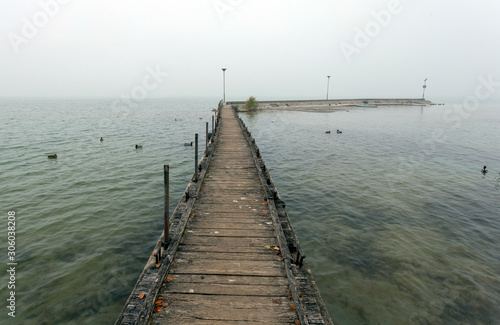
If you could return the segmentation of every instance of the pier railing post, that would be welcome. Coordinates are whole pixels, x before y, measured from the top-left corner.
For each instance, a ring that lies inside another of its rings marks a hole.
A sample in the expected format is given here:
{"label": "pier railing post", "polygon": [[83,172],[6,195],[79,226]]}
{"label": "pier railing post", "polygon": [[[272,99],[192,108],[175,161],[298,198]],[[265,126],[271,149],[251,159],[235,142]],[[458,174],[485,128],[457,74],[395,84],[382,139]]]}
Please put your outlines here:
{"label": "pier railing post", "polygon": [[164,247],[168,246],[170,240],[169,235],[169,181],[169,165],[164,165],[164,239],[163,243]]}
{"label": "pier railing post", "polygon": [[208,136],[209,126],[209,122],[206,122],[206,142],[205,155],[207,154],[208,150],[208,140],[209,142]]}
{"label": "pier railing post", "polygon": [[214,134],[214,115],[212,115],[212,137]]}
{"label": "pier railing post", "polygon": [[198,179],[198,133],[196,133],[195,136],[195,175],[194,180],[197,181]]}

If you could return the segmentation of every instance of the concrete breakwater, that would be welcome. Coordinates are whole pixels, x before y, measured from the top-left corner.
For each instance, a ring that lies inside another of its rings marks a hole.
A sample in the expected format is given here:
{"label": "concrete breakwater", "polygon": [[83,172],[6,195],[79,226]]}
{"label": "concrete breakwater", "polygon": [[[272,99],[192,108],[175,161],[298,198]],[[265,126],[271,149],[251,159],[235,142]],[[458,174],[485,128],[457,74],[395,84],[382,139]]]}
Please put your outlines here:
{"label": "concrete breakwater", "polygon": [[[284,100],[262,101],[258,101],[260,110],[288,110],[301,111],[324,112],[349,109],[354,107],[366,105],[367,107],[382,106],[420,106],[437,105],[429,100],[413,98],[396,98],[390,99],[379,98],[375,99],[365,98],[361,99],[344,99],[322,100]],[[238,111],[244,111],[245,101],[231,101],[226,103],[227,104],[233,106],[238,106]]]}

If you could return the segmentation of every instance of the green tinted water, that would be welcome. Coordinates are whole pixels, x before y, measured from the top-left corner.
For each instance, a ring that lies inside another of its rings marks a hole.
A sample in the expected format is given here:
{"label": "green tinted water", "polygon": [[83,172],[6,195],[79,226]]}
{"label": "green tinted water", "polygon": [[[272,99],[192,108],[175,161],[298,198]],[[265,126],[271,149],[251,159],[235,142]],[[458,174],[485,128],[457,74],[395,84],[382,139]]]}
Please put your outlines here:
{"label": "green tinted water", "polygon": [[[258,144],[281,194],[328,308],[336,324],[496,324],[500,314],[500,231],[499,178],[500,166],[497,105],[485,104],[457,127],[442,118],[449,106],[360,109],[332,113],[264,112],[243,116]],[[218,99],[148,100],[126,113],[111,110],[111,100],[49,101],[0,101],[0,108],[0,175],[1,213],[6,217],[11,209],[17,213],[17,319],[10,322],[5,313],[0,319],[5,324],[112,324],[118,316],[162,230],[163,202],[163,163],[171,166],[171,212],[193,173],[193,148],[182,146],[198,133],[204,142],[205,122],[210,120]],[[7,298],[7,276],[3,273],[0,284],[1,296]],[[485,176],[478,171],[485,163],[491,171]],[[58,153],[58,160],[46,159],[49,153]],[[0,229],[0,235],[6,239],[6,226]],[[135,150],[135,144],[143,144],[143,149]]]}

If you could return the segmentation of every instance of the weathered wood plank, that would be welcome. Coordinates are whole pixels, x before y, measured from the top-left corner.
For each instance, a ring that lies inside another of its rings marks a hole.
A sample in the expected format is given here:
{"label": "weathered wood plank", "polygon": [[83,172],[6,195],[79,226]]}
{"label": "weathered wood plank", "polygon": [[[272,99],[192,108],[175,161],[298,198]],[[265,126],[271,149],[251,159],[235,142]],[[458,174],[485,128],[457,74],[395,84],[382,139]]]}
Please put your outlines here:
{"label": "weathered wood plank", "polygon": [[[263,248],[260,252],[248,252],[244,253],[240,252],[226,252],[222,251],[216,252],[210,252],[210,258],[213,260],[228,260],[243,259],[249,261],[271,261],[269,260],[281,261],[281,257],[278,252],[273,251],[270,249]],[[177,256],[186,259],[196,260],[197,259],[206,258],[208,251],[203,251],[187,250]]]}
{"label": "weathered wood plank", "polygon": [[185,245],[215,246],[227,247],[229,251],[231,247],[263,247],[267,245],[273,246],[277,245],[277,238],[247,238],[227,237],[213,238],[215,237],[192,236],[187,236],[183,238],[182,244]]}
{"label": "weathered wood plank", "polygon": [[267,285],[251,284],[250,285],[244,284],[221,284],[217,283],[209,284],[197,282],[192,283],[184,282],[178,282],[174,280],[169,283],[168,294],[189,294],[220,295],[247,296],[289,296],[286,292],[288,288],[287,284],[279,286],[266,284]]}
{"label": "weathered wood plank", "polygon": [[167,307],[162,308],[160,312],[155,313],[155,320],[153,324],[183,324],[201,322],[209,322],[210,325],[216,322],[253,322],[273,324],[294,324],[296,317],[294,313],[290,312],[290,301],[283,296],[259,297],[206,295],[184,294],[167,294],[160,297],[169,304]]}
{"label": "weathered wood plank", "polygon": [[172,280],[168,282],[173,282],[203,283],[206,284],[227,284],[250,285],[263,285],[280,286],[287,285],[287,281],[286,277],[271,277],[261,276],[221,275],[204,275],[182,274],[178,274],[172,273]]}
{"label": "weathered wood plank", "polygon": [[283,276],[286,274],[282,267],[282,263],[278,261],[255,261],[237,260],[237,259],[229,261],[219,260],[199,259],[195,260],[179,258],[179,256],[174,262],[172,273],[183,274],[191,274],[238,275],[245,275],[249,276],[253,275],[260,276]]}
{"label": "weathered wood plank", "polygon": [[273,229],[226,229],[222,228],[218,229],[206,228],[195,228],[190,226],[186,232],[188,234],[196,236],[222,237],[244,237],[251,238],[249,237],[266,238],[271,238],[275,237]]}
{"label": "weathered wood plank", "polygon": [[267,213],[267,211],[261,211],[265,210],[258,206],[246,205],[248,206],[242,205],[234,206],[229,206],[217,204],[204,203],[199,205],[197,211],[205,212],[209,211],[212,213],[234,213],[234,218],[238,218],[240,215],[240,213],[253,213],[258,216],[261,212]]}
{"label": "weathered wood plank", "polygon": [[[268,230],[273,231],[272,223],[266,223],[266,221],[262,221],[257,223],[255,218],[249,223],[237,222],[233,219],[229,221],[224,222],[219,219],[216,220],[208,218],[204,220],[192,220],[190,223],[189,228],[194,230],[197,229],[212,229],[216,230],[223,229],[230,229],[261,230]],[[263,219],[264,220],[268,219]]]}
{"label": "weathered wood plank", "polygon": [[214,246],[192,245],[181,245],[177,248],[179,252],[189,252],[222,253],[232,253],[237,254],[241,253],[243,254],[247,253],[264,254],[268,254],[268,249],[263,246]]}
{"label": "weathered wood plank", "polygon": [[234,217],[232,214],[228,213],[224,215],[215,215],[217,214],[209,215],[200,215],[193,217],[191,221],[194,225],[203,223],[210,224],[227,224],[229,229],[233,223],[235,227],[246,228],[251,229],[252,226],[258,227],[261,224],[272,225],[272,223],[268,217],[260,215],[250,214],[252,215]]}

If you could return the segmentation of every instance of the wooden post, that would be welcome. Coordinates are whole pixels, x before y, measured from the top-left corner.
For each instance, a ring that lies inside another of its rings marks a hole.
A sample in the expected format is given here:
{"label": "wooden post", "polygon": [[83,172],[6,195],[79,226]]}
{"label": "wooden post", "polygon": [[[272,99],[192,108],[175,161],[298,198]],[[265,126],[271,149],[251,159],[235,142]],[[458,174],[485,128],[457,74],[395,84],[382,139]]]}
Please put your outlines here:
{"label": "wooden post", "polygon": [[198,133],[196,133],[195,136],[195,181],[197,181],[198,177]]}
{"label": "wooden post", "polygon": [[205,155],[207,154],[208,150],[208,143],[209,139],[208,138],[209,122],[206,122],[206,142]]}
{"label": "wooden post", "polygon": [[214,134],[214,115],[212,115],[212,137]]}
{"label": "wooden post", "polygon": [[167,247],[170,241],[169,236],[169,165],[164,165],[164,239],[163,244],[165,248]]}

